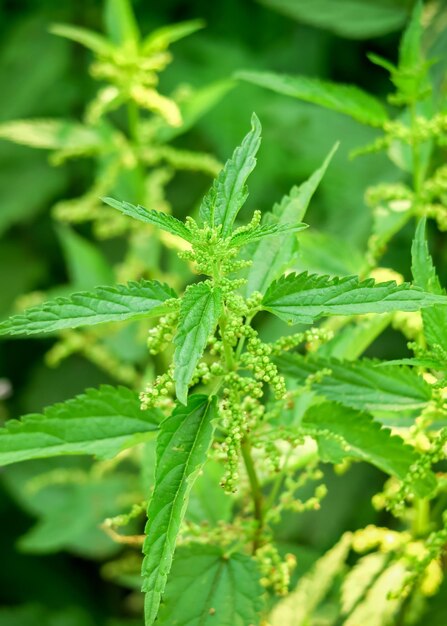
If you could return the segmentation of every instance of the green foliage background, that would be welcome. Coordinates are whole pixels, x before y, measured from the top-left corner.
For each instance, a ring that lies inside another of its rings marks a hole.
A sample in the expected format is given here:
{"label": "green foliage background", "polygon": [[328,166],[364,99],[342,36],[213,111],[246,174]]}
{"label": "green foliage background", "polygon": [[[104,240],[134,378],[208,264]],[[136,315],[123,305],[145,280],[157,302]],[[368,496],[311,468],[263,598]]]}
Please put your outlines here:
{"label": "green foliage background", "polygon": [[[174,61],[161,76],[161,91],[166,94],[183,82],[199,88],[243,69],[305,74],[358,85],[381,98],[390,90],[385,72],[368,62],[365,54],[370,51],[395,61],[399,37],[412,5],[404,0],[365,1],[366,17],[357,20],[343,0],[331,3],[339,8],[332,14],[323,0],[312,4],[289,0],[214,0],[164,0],[158,3],[134,0],[134,7],[142,32],[180,20],[204,18],[207,28],[174,45]],[[356,250],[364,251],[371,226],[371,214],[363,199],[366,188],[376,183],[399,179],[400,173],[383,154],[368,155],[352,161],[347,156],[353,148],[372,142],[379,132],[332,112],[241,82],[188,133],[175,142],[178,147],[209,152],[224,161],[243,135],[253,110],[263,123],[263,142],[250,186],[249,209],[266,210],[294,184],[302,182],[319,166],[336,140],[341,145],[306,218],[313,229],[334,235],[354,250],[339,262],[351,273],[358,272]],[[22,489],[33,474],[56,467],[83,471],[87,461],[68,458],[64,460],[36,461],[1,473],[0,521],[0,605],[23,606],[19,611],[0,610],[0,626],[116,626],[140,624],[123,618],[133,610],[124,590],[101,575],[101,558],[112,555],[109,544],[98,557],[98,542],[105,541],[100,531],[92,536],[87,521],[74,519],[74,503],[87,496],[72,489],[69,494],[55,487],[45,492],[48,503]],[[91,0],[1,0],[0,5],[0,122],[29,117],[80,117],[96,86],[88,76],[89,53],[79,46],[48,33],[52,22],[72,23],[101,31],[102,2]],[[19,296],[36,291],[49,291],[74,279],[68,273],[60,238],[49,208],[59,199],[79,196],[90,185],[92,173],[88,161],[75,161],[54,169],[43,152],[1,141],[0,152],[0,316],[12,311]],[[52,370],[42,360],[53,339],[20,340],[0,343],[0,375],[12,389],[0,403],[0,419],[41,411],[45,406],[113,380],[85,359],[74,355]],[[329,493],[320,511],[301,514],[291,530],[287,518],[281,524],[285,544],[295,540],[304,546],[299,557],[298,574],[339,539],[341,534],[369,523],[386,524],[386,514],[373,511],[369,498],[380,488],[384,477],[371,466],[363,465],[340,477],[330,469],[325,470]],[[194,209],[209,186],[208,176],[182,172],[168,188],[168,196],[179,218]],[[131,473],[103,479],[92,486],[91,501],[78,504],[85,517],[93,503],[103,508],[103,517],[107,517],[107,496],[124,487],[119,481],[133,485]],[[410,263],[411,229],[403,229],[383,262],[411,280]],[[393,359],[409,354],[403,336],[389,329],[368,349],[367,356]],[[432,73],[438,84],[447,56],[447,31],[439,28],[427,31],[424,44],[428,54],[441,58]],[[443,283],[446,279],[447,250],[445,234],[433,231],[430,246]],[[319,255],[312,246],[303,245],[303,266],[324,269],[326,242],[321,234]],[[114,263],[123,252],[119,237],[99,244],[105,257]],[[66,528],[66,536],[53,539],[52,523]],[[77,231],[92,241],[91,227],[82,225]],[[48,505],[55,514],[52,520],[41,517]],[[41,519],[39,528],[29,532],[36,516]],[[95,560],[90,560],[89,548],[95,546]],[[275,325],[267,330],[275,338]],[[385,19],[379,10],[386,5]]]}

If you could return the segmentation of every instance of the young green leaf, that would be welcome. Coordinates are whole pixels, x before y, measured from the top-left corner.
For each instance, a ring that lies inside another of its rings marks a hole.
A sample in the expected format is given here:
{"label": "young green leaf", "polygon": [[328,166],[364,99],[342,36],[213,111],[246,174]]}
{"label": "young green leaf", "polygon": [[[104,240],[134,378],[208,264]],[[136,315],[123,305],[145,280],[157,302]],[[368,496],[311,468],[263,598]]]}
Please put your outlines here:
{"label": "young green leaf", "polygon": [[415,311],[426,306],[437,304],[447,304],[447,297],[428,293],[407,283],[398,285],[393,281],[378,284],[372,279],[361,280],[356,276],[330,278],[326,276],[310,275],[305,272],[301,274],[289,274],[270,285],[263,299],[263,308],[290,324],[310,324],[321,317],[335,315],[359,315],[369,313],[385,313],[393,311]]}
{"label": "young green leaf", "polygon": [[281,234],[298,232],[307,229],[308,225],[303,223],[287,224],[272,223],[259,226],[250,231],[236,233],[230,238],[230,247],[241,247],[250,243]]}
{"label": "young green leaf", "polygon": [[149,504],[147,525],[145,531],[146,537],[143,547],[144,558],[142,567],[143,585],[142,590],[146,593],[145,602],[145,626],[151,626],[156,619],[172,562],[176,541],[186,510],[190,491],[199,472],[205,463],[213,438],[213,420],[216,416],[216,399],[201,395],[191,395],[186,406],[177,405],[172,414],[161,423],[157,444],[157,460],[154,492]]}
{"label": "young green leaf", "polygon": [[[250,255],[252,263],[248,271],[246,292],[248,296],[256,290],[264,294],[267,288],[288,266],[297,252],[297,241],[293,233],[283,237],[268,241],[260,241]],[[298,187],[293,187],[289,194],[283,198],[280,203],[275,204],[271,213],[266,214],[263,224],[281,224],[300,222],[303,218],[311,199],[322,179],[338,147],[337,143],[331,150],[320,167],[303,183]]]}
{"label": "young green leaf", "polygon": [[[302,426],[324,441],[328,433],[342,438],[347,447],[343,455],[370,463],[385,472],[402,480],[408,478],[410,469],[419,457],[418,453],[411,447],[404,443],[400,437],[391,435],[390,430],[375,422],[369,414],[331,403],[324,403],[310,408],[306,413],[302,422]],[[419,497],[426,497],[430,495],[436,486],[435,476],[427,470],[423,475],[412,477],[412,488]]]}
{"label": "young green leaf", "polygon": [[137,43],[140,35],[138,27],[132,7],[131,0],[106,0],[104,10],[104,19],[107,33],[112,41],[118,46],[133,44]]}
{"label": "young green leaf", "polygon": [[203,28],[206,24],[201,20],[190,20],[166,26],[157,29],[149,34],[144,40],[142,47],[144,53],[148,54],[164,50],[177,41]]}
{"label": "young green leaf", "polygon": [[73,26],[66,24],[55,24],[51,26],[50,31],[53,34],[63,37],[80,44],[91,50],[97,54],[103,56],[112,56],[115,50],[114,46],[103,36],[93,31],[80,27]]}
{"label": "young green leaf", "polygon": [[330,370],[330,374],[318,377],[312,384],[312,389],[329,400],[339,403],[352,408],[371,412],[404,413],[419,411],[426,407],[432,396],[431,386],[413,370],[407,367],[388,366],[385,362],[380,368],[377,361],[366,359],[355,361],[341,361],[334,359],[315,357],[306,358],[298,354],[284,354],[275,359],[281,372],[304,384],[307,377],[325,369]]}
{"label": "young green leaf", "polygon": [[83,454],[90,454],[103,458],[115,456],[121,450],[131,445],[138,435],[152,433],[157,430],[160,419],[159,412],[152,410],[141,411],[138,395],[134,392],[123,387],[116,388],[104,385],[97,389],[89,389],[85,393],[65,402],[56,404],[46,408],[42,414],[32,414],[22,417],[20,421],[14,420],[7,421],[4,428],[0,429],[0,465],[6,465],[20,461],[64,455]]}
{"label": "young green leaf", "polygon": [[200,209],[200,217],[204,222],[213,226],[222,225],[222,233],[224,237],[229,235],[236,217],[247,198],[248,194],[245,182],[257,163],[255,156],[259,148],[261,139],[261,125],[257,116],[253,113],[251,122],[252,126],[250,131],[243,140],[241,146],[237,147],[232,156],[226,163],[203,200]]}
{"label": "young green leaf", "polygon": [[52,150],[74,150],[89,153],[93,151],[99,152],[104,146],[104,135],[98,130],[70,120],[42,119],[33,120],[13,120],[0,124],[0,138],[16,143],[36,148]]}
{"label": "young green leaf", "polygon": [[171,574],[157,622],[161,626],[218,626],[243,626],[259,624],[261,610],[263,606],[263,590],[259,581],[260,577],[256,562],[250,556],[232,551],[228,556],[219,546],[203,544],[192,544],[178,550],[174,560]]}
{"label": "young green leaf", "polygon": [[98,287],[94,290],[76,293],[68,297],[61,297],[30,308],[0,323],[0,335],[26,335],[52,332],[68,328],[75,328],[81,326],[149,317],[161,315],[169,310],[169,306],[164,302],[176,297],[175,292],[169,287],[156,281],[142,280],[138,282],[131,282],[125,285],[105,286]]}
{"label": "young green leaf", "polygon": [[399,51],[399,69],[410,71],[416,67],[421,63],[421,48],[423,31],[422,24],[422,13],[423,5],[421,1],[417,0],[414,6],[412,16],[404,33],[400,42]]}
{"label": "young green leaf", "polygon": [[[444,295],[445,293],[440,284],[429,250],[425,232],[426,230],[426,219],[422,218],[419,222],[416,229],[415,237],[412,244],[412,271],[415,284],[425,290],[440,295]],[[437,306],[427,308],[422,311],[422,315],[425,335],[428,343],[432,346],[436,345],[443,346],[447,345],[447,306],[435,305]]]}
{"label": "young green leaf", "polygon": [[221,312],[221,290],[210,286],[206,281],[191,286],[187,289],[181,302],[179,326],[174,342],[176,349],[174,355],[174,377],[176,388],[176,395],[180,402],[186,404],[188,388],[198,362],[203,353],[209,337],[214,331]]}
{"label": "young green leaf", "polygon": [[252,71],[237,72],[237,77],[252,83],[295,98],[322,106],[340,113],[346,114],[359,122],[380,128],[388,118],[387,112],[379,100],[355,86],[331,82],[305,76],[294,76]]}
{"label": "young green leaf", "polygon": [[108,205],[126,215],[140,221],[156,226],[165,231],[180,237],[189,242],[192,242],[192,236],[190,231],[184,223],[170,215],[153,209],[149,210],[140,205],[134,205],[128,202],[118,200],[108,197],[101,199]]}

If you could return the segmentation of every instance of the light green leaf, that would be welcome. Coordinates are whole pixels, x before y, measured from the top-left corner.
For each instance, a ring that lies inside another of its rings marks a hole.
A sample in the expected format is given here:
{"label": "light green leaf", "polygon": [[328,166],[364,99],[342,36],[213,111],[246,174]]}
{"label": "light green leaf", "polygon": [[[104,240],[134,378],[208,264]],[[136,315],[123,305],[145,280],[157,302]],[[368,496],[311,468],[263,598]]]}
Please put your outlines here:
{"label": "light green leaf", "polygon": [[91,30],[66,24],[53,24],[50,28],[51,33],[68,39],[84,46],[99,55],[105,56],[109,56],[113,54],[115,49],[109,41],[103,36]]}
{"label": "light green leaf", "polygon": [[404,33],[400,42],[399,51],[399,69],[408,71],[418,67],[423,60],[421,54],[421,48],[423,31],[422,24],[422,13],[423,5],[421,1],[417,0],[414,6],[412,16]]}
{"label": "light green leaf", "polygon": [[76,289],[91,289],[100,284],[112,284],[114,280],[113,272],[111,267],[97,246],[92,243],[67,226],[61,224],[55,228],[61,243],[67,267],[71,285]]}
{"label": "light green leaf", "polygon": [[377,577],[384,569],[387,562],[387,554],[379,553],[374,552],[361,558],[343,579],[341,590],[342,614],[349,614],[362,599]]}
{"label": "light green leaf", "polygon": [[174,560],[172,571],[157,623],[161,626],[238,626],[258,625],[260,621],[260,613],[263,606],[263,589],[259,582],[259,573],[255,560],[248,555],[232,552],[228,555],[219,547],[205,544],[193,544],[180,548]]}
{"label": "light green leaf", "polygon": [[363,359],[356,361],[339,361],[335,359],[312,357],[306,358],[298,354],[284,354],[276,359],[281,371],[294,379],[304,383],[307,377],[324,369],[329,369],[331,373],[321,377],[312,384],[312,388],[319,394],[332,401],[340,403],[352,408],[372,412],[397,412],[401,414],[422,410],[432,398],[431,386],[415,371],[407,367],[388,366],[385,362],[381,367],[377,367],[378,361]]}
{"label": "light green leaf", "polygon": [[[415,237],[412,244],[412,271],[415,285],[435,294],[444,295],[445,293],[440,284],[429,250],[425,234],[426,226],[426,221],[424,217],[419,222],[416,229]],[[424,332],[427,341],[429,345],[433,346],[437,345],[443,347],[447,345],[447,306],[434,305],[436,306],[424,309],[422,313]]]}
{"label": "light green leaf", "polygon": [[174,355],[174,376],[177,397],[181,403],[186,404],[188,388],[198,362],[202,355],[209,338],[214,332],[221,310],[221,290],[210,286],[207,281],[189,286],[181,302],[179,326],[174,341],[176,348]]}
{"label": "light green leaf", "polygon": [[116,200],[112,198],[107,197],[102,199],[106,204],[118,210],[123,214],[138,220],[155,226],[170,233],[178,236],[189,242],[192,242],[192,234],[185,224],[171,215],[153,209],[149,210],[140,205],[134,205],[128,202]]}
{"label": "light green leaf", "polygon": [[119,46],[123,45],[135,44],[138,42],[140,33],[138,27],[130,0],[106,0],[104,10],[104,18],[106,30],[113,43]]}
{"label": "light green leaf", "polygon": [[14,420],[7,421],[4,428],[0,429],[0,466],[27,460],[71,454],[91,454],[103,458],[111,457],[131,444],[136,435],[153,432],[158,429],[159,416],[157,411],[141,411],[138,396],[135,392],[123,387],[116,388],[104,385],[97,389],[89,389],[85,393],[65,402],[56,404],[45,409],[43,414],[32,414],[24,416],[20,421]]}
{"label": "light green leaf", "polygon": [[148,54],[166,49],[173,43],[205,27],[205,24],[203,20],[191,20],[169,25],[158,28],[147,36],[143,43],[143,51]]}
{"label": "light green leaf", "polygon": [[236,148],[232,156],[226,163],[203,200],[200,209],[200,216],[203,221],[213,226],[222,225],[222,236],[228,236],[239,211],[247,199],[248,193],[246,185],[246,181],[256,164],[255,156],[259,148],[261,139],[261,126],[258,117],[253,113],[251,123],[251,130],[244,138],[241,145]]}
{"label": "light green leaf", "polygon": [[397,31],[404,25],[408,15],[409,2],[405,1],[383,0],[330,0],[260,0],[263,4],[305,24],[309,24],[317,28],[326,29],[340,36],[355,39],[367,39]]}
{"label": "light green leaf", "polygon": [[100,151],[104,144],[104,138],[98,130],[70,120],[42,119],[32,120],[14,120],[0,124],[0,138],[16,143],[37,148],[52,150],[75,150],[89,152]]}
{"label": "light green leaf", "polygon": [[148,519],[145,531],[146,537],[143,547],[144,558],[142,567],[143,585],[142,590],[146,593],[145,602],[145,626],[151,626],[156,618],[171,566],[177,538],[186,510],[191,489],[198,474],[205,462],[213,439],[213,421],[216,416],[216,399],[201,395],[191,395],[186,406],[178,405],[170,416],[161,423],[157,444],[157,461],[155,477],[155,489],[148,508]]}
{"label": "light green leaf", "polygon": [[161,315],[168,311],[169,307],[163,303],[177,296],[169,286],[154,281],[142,280],[138,282],[131,282],[125,285],[105,286],[98,287],[94,290],[76,293],[68,297],[61,297],[30,308],[0,323],[0,335],[25,335],[41,333],[47,333],[64,329],[116,321],[121,321]]}
{"label": "light green leaf", "polygon": [[306,272],[301,274],[289,274],[270,285],[264,297],[263,308],[269,311],[290,324],[310,324],[321,317],[335,315],[358,315],[370,313],[385,313],[393,311],[415,311],[426,306],[447,303],[447,297],[429,293],[405,283],[398,285],[393,281],[377,283],[372,279],[361,281],[358,276],[334,277],[311,275]]}
{"label": "light green leaf", "polygon": [[[255,249],[251,252],[250,257],[252,264],[248,271],[246,292],[248,296],[256,290],[264,294],[267,288],[288,266],[296,254],[297,250],[297,241],[293,233],[273,240],[259,242]],[[276,224],[280,225],[302,221],[311,199],[323,177],[330,162],[338,146],[337,143],[331,150],[320,167],[312,174],[310,178],[298,187],[293,187],[289,194],[282,199],[280,203],[275,204],[271,213],[266,214],[262,224]]]}
{"label": "light green leaf", "polygon": [[296,588],[276,605],[269,617],[269,623],[273,626],[304,626],[314,614],[315,610],[328,593],[342,569],[350,550],[352,539],[350,533],[345,533],[337,544],[333,547],[317,561],[310,571],[299,580]]}
{"label": "light green leaf", "polygon": [[[324,440],[328,437],[328,433],[337,437],[341,437],[347,447],[344,451],[345,457],[358,459],[369,463],[400,480],[406,479],[412,466],[419,459],[419,454],[399,437],[391,434],[389,429],[383,427],[372,418],[369,414],[331,403],[325,403],[311,407],[306,413],[302,421],[302,426],[315,436]],[[412,477],[412,488],[419,497],[426,497],[430,495],[436,486],[436,479],[430,471],[426,471],[422,476]],[[338,462],[338,453],[334,461]]]}
{"label": "light green leaf", "polygon": [[364,256],[360,250],[345,239],[326,232],[319,232],[312,229],[299,238],[299,252],[296,260],[293,265],[293,269],[300,271],[307,271],[314,273],[335,276],[341,276],[352,275],[360,272],[365,265]]}
{"label": "light green leaf", "polygon": [[272,223],[259,226],[250,231],[236,233],[231,237],[230,242],[231,247],[241,247],[250,243],[262,240],[274,236],[287,233],[294,233],[307,229],[308,225],[303,223],[287,224]]}
{"label": "light green leaf", "polygon": [[239,78],[282,94],[287,95],[308,102],[319,105],[351,117],[357,121],[372,126],[381,127],[388,118],[385,108],[375,97],[355,86],[331,82],[305,76],[294,76],[252,71],[244,71],[237,74]]}

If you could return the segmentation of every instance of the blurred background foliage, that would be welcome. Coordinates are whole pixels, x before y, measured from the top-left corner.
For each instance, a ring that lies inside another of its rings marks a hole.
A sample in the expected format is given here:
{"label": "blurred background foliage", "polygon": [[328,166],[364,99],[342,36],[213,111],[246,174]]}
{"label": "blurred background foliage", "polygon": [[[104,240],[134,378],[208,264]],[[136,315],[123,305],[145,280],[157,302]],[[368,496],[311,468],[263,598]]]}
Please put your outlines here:
{"label": "blurred background foliage", "polygon": [[[204,18],[206,27],[172,46],[174,61],[161,76],[161,93],[169,93],[185,83],[199,89],[216,81],[231,79],[238,70],[266,70],[313,76],[355,84],[383,99],[390,90],[387,74],[367,60],[366,53],[373,52],[395,62],[399,38],[412,7],[412,0],[164,0],[160,2],[132,1],[141,31],[146,33],[155,28],[183,20]],[[32,476],[65,468],[78,477],[93,471],[86,459],[26,463],[2,473],[0,546],[3,566],[0,570],[0,604],[0,626],[132,626],[133,597],[109,578],[101,564],[115,555],[117,547],[96,525],[111,513],[107,506],[116,499],[127,493],[145,493],[143,481],[130,461],[119,474],[98,473],[83,490],[81,478],[68,487],[34,485]],[[321,233],[320,248],[343,265],[348,273],[356,273],[371,229],[371,213],[363,200],[366,188],[379,182],[398,181],[401,174],[382,153],[349,160],[351,149],[372,142],[379,132],[338,114],[236,80],[232,89],[185,134],[174,139],[173,145],[183,150],[200,150],[224,161],[244,133],[253,110],[263,122],[263,142],[255,172],[250,183],[249,209],[266,210],[294,184],[302,182],[318,167],[332,145],[339,140],[341,145],[308,213],[307,222]],[[33,292],[51,292],[62,285],[78,283],[84,269],[73,264],[73,259],[88,256],[95,238],[89,222],[69,231],[56,224],[50,208],[61,200],[81,196],[92,184],[94,174],[89,159],[69,161],[56,168],[48,162],[48,152],[0,141],[0,316],[15,310],[19,296]],[[0,0],[0,123],[15,119],[58,117],[80,119],[97,86],[88,74],[91,52],[74,43],[49,33],[49,25],[60,21],[101,31],[103,27],[103,3],[98,0]],[[45,364],[44,356],[55,339],[34,339],[0,343],[0,418],[16,417],[70,397],[91,386],[110,381],[109,376],[85,358],[73,355],[55,369]],[[286,550],[294,540],[300,542],[298,574],[305,570],[315,557],[334,544],[343,532],[373,522],[386,524],[383,513],[374,512],[367,495],[375,493],[384,480],[372,467],[358,466],[355,473],[339,476],[327,469],[328,494],[319,513],[305,513],[293,527],[284,520],[280,532]],[[167,198],[178,217],[193,212],[209,184],[209,175],[182,171],[167,186]],[[440,90],[447,61],[447,13],[443,2],[433,2],[424,42],[428,55],[440,59],[431,72]],[[384,263],[409,278],[409,254],[412,231],[402,230]],[[402,356],[406,340],[390,329],[373,345],[373,355],[390,358]],[[95,244],[105,260],[116,264],[123,256],[123,238],[113,237]],[[441,274],[447,265],[445,235],[432,232],[434,250]],[[324,272],[324,254],[319,257],[303,243],[303,265]],[[349,246],[350,253],[344,259],[339,252]],[[123,589],[134,586],[126,580]]]}

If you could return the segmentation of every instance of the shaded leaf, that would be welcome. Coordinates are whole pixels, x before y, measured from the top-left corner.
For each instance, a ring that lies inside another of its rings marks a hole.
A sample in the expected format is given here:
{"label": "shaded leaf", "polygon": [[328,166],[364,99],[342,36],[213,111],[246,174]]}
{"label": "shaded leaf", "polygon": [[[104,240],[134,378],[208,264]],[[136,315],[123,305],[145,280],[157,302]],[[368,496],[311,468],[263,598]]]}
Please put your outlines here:
{"label": "shaded leaf", "polygon": [[144,39],[143,46],[143,51],[146,53],[155,52],[160,50],[164,50],[173,43],[205,27],[205,24],[203,20],[190,20],[188,21],[180,22],[175,24],[171,24],[157,29],[152,32]]}

